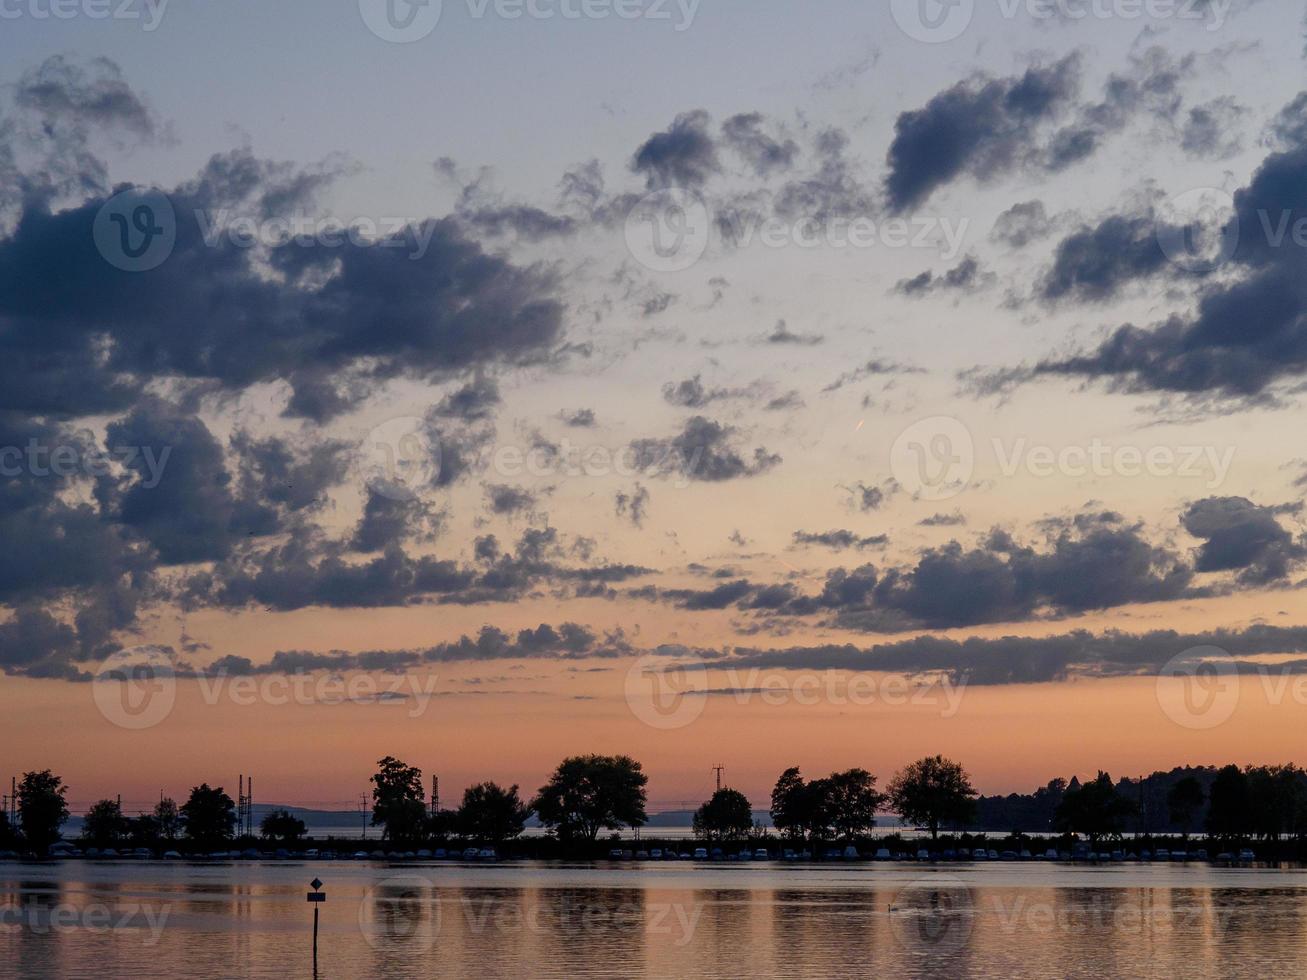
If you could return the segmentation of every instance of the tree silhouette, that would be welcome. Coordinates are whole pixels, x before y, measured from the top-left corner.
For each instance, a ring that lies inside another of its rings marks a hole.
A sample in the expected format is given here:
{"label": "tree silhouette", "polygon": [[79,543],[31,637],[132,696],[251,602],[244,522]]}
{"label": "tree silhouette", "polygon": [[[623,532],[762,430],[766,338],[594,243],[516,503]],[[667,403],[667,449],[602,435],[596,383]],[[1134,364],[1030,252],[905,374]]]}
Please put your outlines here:
{"label": "tree silhouette", "polygon": [[163,798],[154,808],[153,815],[158,834],[161,838],[171,841],[176,839],[182,828],[182,822],[180,812],[176,803],[172,798]]}
{"label": "tree silhouette", "polygon": [[48,770],[25,773],[17,789],[19,824],[26,844],[37,856],[44,856],[52,845],[60,839],[60,830],[68,816],[68,807],[65,798],[67,790],[61,779]]}
{"label": "tree silhouette", "polygon": [[545,826],[555,829],[561,839],[594,842],[601,830],[620,830],[623,826],[638,827],[648,821],[645,810],[647,776],[638,762],[626,756],[589,755],[567,758],[559,765],[546,785],[541,788],[531,806]]}
{"label": "tree silhouette", "polygon": [[84,817],[82,835],[83,839],[97,847],[106,847],[117,846],[129,830],[129,821],[123,816],[120,805],[116,800],[104,799],[93,804]]}
{"label": "tree silhouette", "polygon": [[827,804],[831,825],[836,835],[845,840],[852,840],[871,831],[876,823],[876,814],[885,801],[885,796],[876,790],[876,777],[863,769],[856,768],[833,774],[825,780],[827,787]]}
{"label": "tree silhouette", "polygon": [[1195,817],[1206,801],[1206,795],[1201,783],[1194,776],[1186,776],[1172,786],[1167,795],[1167,803],[1170,820],[1181,827],[1184,837],[1188,837]]}
{"label": "tree silhouette", "polygon": [[1124,828],[1126,820],[1136,812],[1137,806],[1119,793],[1109,774],[1100,771],[1095,779],[1082,785],[1070,786],[1056,812],[1055,826],[1062,830],[1086,835],[1094,846],[1104,836],[1119,836]]}
{"label": "tree silhouette", "polygon": [[461,834],[469,838],[497,844],[517,837],[523,832],[526,820],[532,810],[519,798],[519,787],[514,785],[506,789],[493,782],[486,782],[466,788],[455,822]]}
{"label": "tree silhouette", "polygon": [[753,828],[752,810],[750,802],[744,794],[734,789],[724,788],[716,791],[710,799],[699,807],[693,817],[692,823],[695,834],[710,841],[717,840],[740,839],[746,837]]}
{"label": "tree silhouette", "polygon": [[383,838],[398,843],[418,842],[422,836],[426,820],[425,796],[422,784],[422,770],[409,766],[393,757],[387,756],[378,762],[379,771],[371,777],[373,801],[372,825],[384,827]]}
{"label": "tree silhouette", "polygon": [[940,826],[950,823],[963,823],[970,820],[975,810],[976,791],[972,786],[968,775],[960,764],[938,755],[917,760],[898,772],[888,786],[888,799],[893,809],[909,822],[929,829],[933,839],[937,839]]}
{"label": "tree silhouette", "polygon": [[260,830],[263,837],[285,843],[294,843],[304,837],[307,832],[307,828],[303,820],[296,817],[285,809],[270,811],[261,821]]}
{"label": "tree silhouette", "polygon": [[212,788],[206,783],[193,788],[187,801],[180,809],[180,815],[183,821],[187,837],[202,847],[220,846],[231,838],[236,824],[235,802],[220,787]]}

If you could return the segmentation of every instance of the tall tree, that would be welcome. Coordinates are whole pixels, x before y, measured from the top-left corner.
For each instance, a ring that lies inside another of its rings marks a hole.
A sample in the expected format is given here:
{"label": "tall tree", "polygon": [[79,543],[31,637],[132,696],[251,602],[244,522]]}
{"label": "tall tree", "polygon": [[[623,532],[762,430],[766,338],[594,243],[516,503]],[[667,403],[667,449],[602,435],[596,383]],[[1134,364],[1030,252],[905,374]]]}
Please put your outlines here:
{"label": "tall tree", "polygon": [[798,767],[791,767],[780,776],[773,790],[771,813],[774,825],[785,835],[798,840],[809,839],[815,843],[829,836],[833,821],[831,780],[827,779],[805,781]]}
{"label": "tall tree", "polygon": [[84,817],[82,836],[85,841],[97,847],[117,847],[129,831],[128,821],[124,817],[118,800],[103,799],[92,805]]}
{"label": "tall tree", "polygon": [[1167,792],[1167,805],[1171,822],[1180,826],[1183,833],[1187,839],[1195,818],[1207,799],[1202,785],[1196,777],[1186,776],[1175,783]]}
{"label": "tall tree", "polygon": [[163,798],[154,808],[153,815],[159,836],[164,840],[173,841],[180,834],[182,827],[181,816],[176,802],[171,798]]}
{"label": "tall tree", "polygon": [[48,770],[24,773],[17,790],[19,823],[26,846],[38,856],[44,856],[51,845],[60,840],[60,831],[69,816],[66,800],[67,787],[63,785],[62,779]]}
{"label": "tall tree", "polygon": [[743,839],[753,830],[752,808],[749,799],[742,793],[734,789],[724,788],[716,791],[711,798],[700,806],[693,816],[692,824],[695,834],[709,841]]}
{"label": "tall tree", "polygon": [[1207,822],[1208,833],[1221,838],[1234,839],[1245,835],[1251,828],[1248,822],[1249,792],[1247,776],[1238,766],[1228,765],[1219,770],[1211,786]]}
{"label": "tall tree", "polygon": [[280,809],[271,811],[265,815],[260,824],[260,830],[263,837],[272,840],[288,844],[297,842],[307,834],[307,828],[303,820],[296,817],[287,810]]}
{"label": "tall tree", "polygon": [[466,788],[454,822],[461,834],[471,839],[497,844],[521,836],[531,810],[520,798],[517,784],[506,789],[493,782],[485,782]]}
{"label": "tall tree", "polygon": [[219,846],[232,838],[236,822],[236,810],[235,803],[222,787],[212,788],[206,783],[193,788],[187,801],[179,810],[187,837],[203,848]]}
{"label": "tall tree", "polygon": [[1126,820],[1135,813],[1137,808],[1134,802],[1121,795],[1109,774],[1100,771],[1095,779],[1082,785],[1069,787],[1056,813],[1054,825],[1057,829],[1086,835],[1095,846],[1101,838],[1118,836],[1125,828]]}
{"label": "tall tree", "polygon": [[938,755],[913,762],[897,773],[888,787],[888,797],[891,807],[909,822],[929,829],[933,839],[937,839],[940,827],[952,823],[965,823],[974,815],[976,794],[968,775],[960,764]]}
{"label": "tall tree", "polygon": [[851,840],[869,833],[876,825],[876,814],[885,801],[885,796],[876,790],[876,777],[864,769],[857,768],[833,774],[827,778],[829,811],[831,825],[836,835],[845,840]]}
{"label": "tall tree", "polygon": [[426,821],[425,795],[422,783],[422,770],[409,766],[393,757],[387,756],[378,762],[378,772],[371,777],[373,802],[372,825],[384,827],[383,838],[399,844],[421,841]]}
{"label": "tall tree", "polygon": [[543,824],[556,830],[561,839],[593,842],[601,830],[620,830],[623,826],[638,827],[648,821],[645,810],[647,777],[639,763],[627,756],[586,755],[565,759],[557,768],[531,805]]}

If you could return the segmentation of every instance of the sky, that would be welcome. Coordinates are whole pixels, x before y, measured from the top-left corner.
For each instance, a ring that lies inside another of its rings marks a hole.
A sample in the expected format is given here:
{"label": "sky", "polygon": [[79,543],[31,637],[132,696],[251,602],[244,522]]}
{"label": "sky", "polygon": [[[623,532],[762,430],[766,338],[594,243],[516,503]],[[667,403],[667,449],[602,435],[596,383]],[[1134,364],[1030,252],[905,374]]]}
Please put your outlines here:
{"label": "sky", "polygon": [[1307,374],[1307,96],[1303,5],[1265,0],[988,0],[788,3],[734,0],[349,0],[206,4],[172,0],[7,0],[0,11],[0,699],[8,770],[55,769],[79,802],[116,794],[141,802],[254,773],[264,801],[351,807],[384,754],[440,775],[443,794],[488,778],[533,789],[569,753],[627,753],[644,762],[655,809],[699,803],[717,765],[761,807],[781,770],[865,767],[882,778],[927,753],[958,758],[984,793],[1028,790],[1056,776],[1129,775],[1185,764],[1304,762],[1294,737],[1307,702],[1302,386]]}

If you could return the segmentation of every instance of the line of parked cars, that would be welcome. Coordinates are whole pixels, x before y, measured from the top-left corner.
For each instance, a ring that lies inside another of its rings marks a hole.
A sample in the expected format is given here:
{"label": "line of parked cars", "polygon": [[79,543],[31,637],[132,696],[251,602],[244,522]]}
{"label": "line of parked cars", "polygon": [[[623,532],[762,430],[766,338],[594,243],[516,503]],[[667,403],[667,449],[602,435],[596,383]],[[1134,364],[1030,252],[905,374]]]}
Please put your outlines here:
{"label": "line of parked cars", "polygon": [[[300,852],[293,852],[284,848],[265,850],[251,848],[186,855],[187,859],[230,860],[387,860],[434,860],[492,861],[499,860],[496,849],[470,847],[465,849],[422,849],[414,851],[375,850],[339,851],[331,849],[310,849]],[[126,859],[151,859],[180,860],[184,856],[174,849],[159,852],[146,848],[126,848],[122,849],[89,847],[84,850],[67,842],[58,842],[49,848],[48,857],[55,858]],[[16,852],[4,851],[0,853],[0,860],[13,860],[21,857]]]}
{"label": "line of parked cars", "polygon": [[[895,851],[882,847],[872,852],[862,852],[853,846],[826,849],[819,854],[823,860],[867,860],[905,862],[960,861],[1047,861],[1104,863],[1111,862],[1187,862],[1248,863],[1257,860],[1251,849],[1219,853],[1213,860],[1203,848],[1190,852],[1160,848],[1155,851],[1093,851],[1086,845],[1079,845],[1071,851],[1050,848],[1042,852],[1003,850],[988,848],[951,848],[936,852],[923,848],[916,851]],[[805,861],[813,859],[813,852],[808,850],[748,848],[730,853],[720,847],[697,847],[693,851],[617,848],[609,850],[609,859],[619,861],[679,860],[716,861]]]}

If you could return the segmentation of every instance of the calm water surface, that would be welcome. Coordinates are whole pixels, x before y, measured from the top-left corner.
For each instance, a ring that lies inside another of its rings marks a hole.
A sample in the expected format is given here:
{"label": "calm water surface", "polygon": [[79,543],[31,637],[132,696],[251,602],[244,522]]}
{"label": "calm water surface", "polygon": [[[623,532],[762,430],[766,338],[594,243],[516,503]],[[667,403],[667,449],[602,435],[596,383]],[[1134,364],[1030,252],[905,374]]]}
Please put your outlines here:
{"label": "calm water surface", "polygon": [[323,881],[317,976],[326,980],[366,977],[720,978],[759,977],[1136,978],[1285,977],[1307,974],[1307,872],[1170,866],[1087,868],[1038,864],[946,867],[883,864],[850,866],[525,864],[499,865],[341,863],[211,864],[70,861],[62,864],[0,864],[0,977],[312,978],[312,908],[305,896],[315,875]]}

